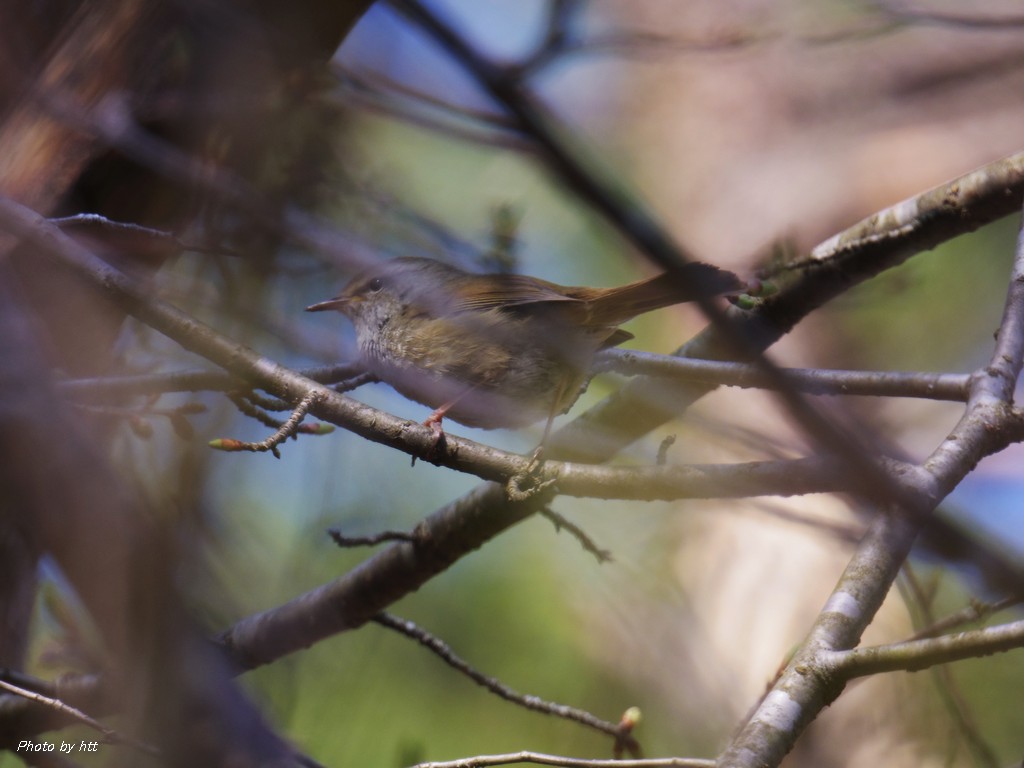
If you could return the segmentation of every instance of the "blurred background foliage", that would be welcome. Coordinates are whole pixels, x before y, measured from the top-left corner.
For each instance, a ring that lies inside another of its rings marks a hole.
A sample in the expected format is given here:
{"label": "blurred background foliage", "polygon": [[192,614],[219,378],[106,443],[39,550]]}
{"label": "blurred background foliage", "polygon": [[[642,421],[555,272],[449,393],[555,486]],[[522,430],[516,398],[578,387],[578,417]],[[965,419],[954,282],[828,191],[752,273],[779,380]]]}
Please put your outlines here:
{"label": "blurred background foliage", "polygon": [[[1019,118],[1020,43],[1001,34],[911,23],[869,35],[884,3],[692,3],[652,2],[585,4],[578,27],[592,35],[633,30],[610,50],[568,55],[536,78],[544,99],[660,210],[667,225],[703,256],[749,272],[770,245],[787,240],[798,251],[879,208],[1017,147]],[[722,514],[743,522],[751,513],[699,502],[643,505],[559,499],[554,507],[582,525],[615,559],[604,566],[544,520],[519,525],[396,605],[394,611],[445,639],[460,656],[519,691],[581,707],[613,722],[632,704],[646,714],[637,734],[649,755],[712,753],[732,726],[729,705],[715,700],[663,651],[705,631],[680,574],[680,544]],[[280,462],[267,455],[213,453],[204,444],[217,436],[260,441],[267,430],[234,412],[221,396],[164,395],[159,407],[199,401],[209,408],[185,439],[158,417],[147,440],[120,422],[113,449],[117,464],[150,490],[159,513],[188,522],[198,551],[181,579],[211,633],[349,571],[366,553],[338,550],[324,532],[331,527],[350,535],[413,527],[421,517],[477,484],[469,477],[433,467],[342,432],[285,444]],[[528,155],[439,132],[358,104],[341,86],[330,157],[311,197],[344,228],[386,254],[426,253],[478,264],[491,246],[494,210],[506,205],[514,212],[516,269],[564,284],[611,285],[634,278],[646,269],[598,219],[552,182]],[[369,624],[241,678],[283,734],[325,765],[401,766],[420,760],[527,749],[567,754],[604,755],[609,741],[575,725],[521,710],[488,694],[392,631]],[[969,370],[987,357],[1004,295],[1017,222],[1002,222],[927,253],[851,292],[809,320],[777,353],[787,363],[851,368]],[[262,261],[186,254],[165,266],[160,290],[174,302],[282,363],[300,367],[352,357],[351,330],[340,317],[304,317],[302,307],[334,294],[347,277],[328,261],[283,248]],[[373,7],[334,58],[346,72],[393,80],[470,109],[494,109],[444,57],[383,7]],[[982,734],[1004,765],[1024,749],[1014,703],[1022,681],[1018,655],[1009,654],[953,667]],[[545,2],[432,3],[498,57],[513,58],[531,49],[543,31]],[[916,455],[947,431],[958,411],[949,405],[860,403],[850,406]],[[681,435],[673,456],[698,460],[729,453],[728,404],[713,398],[697,412],[707,427],[674,425],[630,451],[650,462],[664,433]],[[199,361],[130,321],[118,344],[128,371],[176,370]],[[1020,509],[1020,475],[998,459],[956,498],[966,517],[989,517],[994,482],[1002,505]],[[690,310],[671,310],[633,323],[637,348],[668,352],[700,328],[699,318]],[[937,114],[897,82],[939,66],[949,36],[978,70],[967,84],[935,76],[927,104],[944,97],[945,110]],[[904,713],[932,738],[927,750],[966,762],[965,750],[933,737],[950,723],[937,689],[925,685]],[[962,605],[968,595],[962,574],[926,560],[920,577],[937,588],[936,615]],[[798,445],[788,428],[740,414],[739,427],[754,433],[735,450],[759,452],[758,443]],[[375,384],[354,396],[419,422],[426,410]],[[538,431],[484,433],[455,427],[454,432],[519,452],[533,448]],[[40,673],[60,631],[39,609],[33,655]],[[898,134],[904,147],[918,134],[934,151],[891,169],[889,140]],[[730,688],[744,675],[767,684],[775,668],[716,669],[712,658],[704,672]],[[578,413],[617,386],[614,377],[599,377],[573,412]],[[836,134],[831,111],[855,96],[863,106]],[[719,601],[722,612],[787,600],[785,593],[746,594],[751,606]],[[740,642],[720,651],[738,668],[748,665]],[[846,29],[851,39],[828,46],[809,37]],[[820,591],[831,587],[837,571],[807,573]],[[681,712],[706,711],[708,721],[683,723]],[[869,184],[886,167],[884,194]],[[720,568],[742,554],[720,552]],[[793,628],[783,644],[801,640]]]}

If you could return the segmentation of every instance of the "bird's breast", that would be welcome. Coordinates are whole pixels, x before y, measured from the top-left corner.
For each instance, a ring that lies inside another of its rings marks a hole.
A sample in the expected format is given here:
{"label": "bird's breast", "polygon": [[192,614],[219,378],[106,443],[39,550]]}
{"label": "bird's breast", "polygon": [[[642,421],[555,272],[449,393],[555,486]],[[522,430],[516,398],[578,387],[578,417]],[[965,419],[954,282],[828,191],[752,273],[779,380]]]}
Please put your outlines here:
{"label": "bird's breast", "polygon": [[597,343],[589,338],[561,340],[555,329],[525,320],[509,319],[497,312],[477,312],[448,317],[404,316],[391,318],[359,333],[359,345],[367,368],[406,397],[434,408],[449,406],[446,416],[466,425],[488,428],[525,426],[567,409],[575,401]]}

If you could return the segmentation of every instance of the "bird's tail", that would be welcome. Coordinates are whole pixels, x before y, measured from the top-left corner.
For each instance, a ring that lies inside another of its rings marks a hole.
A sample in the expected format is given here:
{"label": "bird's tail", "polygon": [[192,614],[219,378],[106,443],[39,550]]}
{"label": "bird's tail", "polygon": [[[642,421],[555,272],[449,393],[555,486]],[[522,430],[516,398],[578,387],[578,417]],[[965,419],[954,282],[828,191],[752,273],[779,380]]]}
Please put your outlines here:
{"label": "bird's tail", "polygon": [[591,318],[596,323],[614,326],[640,314],[671,305],[692,301],[702,296],[709,297],[741,290],[744,284],[737,275],[729,271],[701,262],[690,262],[680,271],[666,273],[608,290],[590,303]]}

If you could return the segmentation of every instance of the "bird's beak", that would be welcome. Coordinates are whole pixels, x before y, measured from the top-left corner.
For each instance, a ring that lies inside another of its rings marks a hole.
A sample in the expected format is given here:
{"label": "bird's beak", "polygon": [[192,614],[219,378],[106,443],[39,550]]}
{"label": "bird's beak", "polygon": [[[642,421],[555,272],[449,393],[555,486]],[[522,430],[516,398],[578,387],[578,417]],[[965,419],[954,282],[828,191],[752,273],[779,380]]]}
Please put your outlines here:
{"label": "bird's beak", "polygon": [[333,310],[344,312],[345,308],[349,304],[349,300],[344,297],[337,297],[314,304],[306,307],[305,311],[310,312],[315,312]]}

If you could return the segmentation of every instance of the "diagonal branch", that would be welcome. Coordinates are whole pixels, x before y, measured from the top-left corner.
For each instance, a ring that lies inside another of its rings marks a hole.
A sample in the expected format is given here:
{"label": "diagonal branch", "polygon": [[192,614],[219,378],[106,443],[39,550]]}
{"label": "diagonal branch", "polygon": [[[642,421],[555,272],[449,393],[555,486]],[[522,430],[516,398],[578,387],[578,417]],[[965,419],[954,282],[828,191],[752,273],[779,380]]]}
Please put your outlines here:
{"label": "diagonal branch", "polygon": [[127,745],[151,755],[158,755],[159,751],[152,746],[132,738],[124,736],[78,709],[58,699],[13,684],[4,680],[0,680],[0,689],[49,708],[74,721],[98,732],[102,735],[106,743]]}

